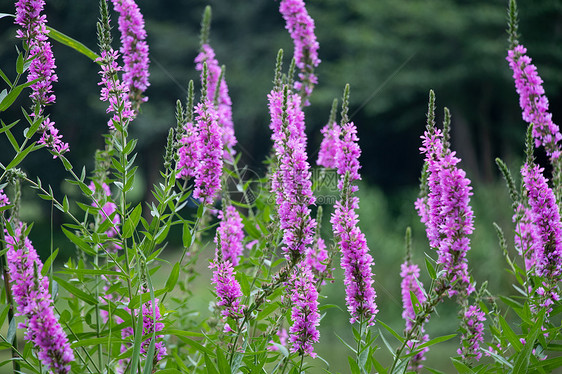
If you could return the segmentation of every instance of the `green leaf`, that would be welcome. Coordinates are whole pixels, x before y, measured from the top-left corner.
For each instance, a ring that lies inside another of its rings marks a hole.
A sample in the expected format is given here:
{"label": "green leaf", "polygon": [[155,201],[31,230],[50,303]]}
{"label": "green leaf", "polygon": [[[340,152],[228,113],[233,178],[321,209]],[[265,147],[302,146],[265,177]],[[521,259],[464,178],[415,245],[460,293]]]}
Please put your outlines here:
{"label": "green leaf", "polygon": [[68,213],[69,209],[69,202],[67,196],[65,195],[63,199],[63,209],[65,213]]}
{"label": "green leaf", "polygon": [[499,315],[499,322],[502,329],[502,330],[501,334],[507,339],[517,352],[519,352],[523,349],[523,345],[520,341],[518,337],[504,318],[503,316]]}
{"label": "green leaf", "polygon": [[348,360],[352,374],[361,374],[361,372],[359,366],[355,360],[350,356],[348,356]]}
{"label": "green leaf", "polygon": [[204,355],[205,359],[206,373],[209,374],[219,374],[219,371],[210,359],[208,355],[206,354]]}
{"label": "green leaf", "polygon": [[14,344],[17,330],[17,326],[14,318],[13,317],[9,324],[7,335],[7,340],[10,344]]}
{"label": "green leaf", "polygon": [[184,248],[188,248],[191,246],[192,242],[192,235],[189,224],[186,222],[184,222],[183,227],[183,232],[182,239]]}
{"label": "green leaf", "polygon": [[28,82],[25,83],[12,88],[12,89],[8,94],[0,103],[0,111],[4,111],[10,107],[17,98],[23,89],[28,87],[37,82],[40,79],[35,79],[35,80]]}
{"label": "green leaf", "polygon": [[433,280],[436,279],[437,275],[435,269],[431,263],[431,262],[426,256],[425,261],[425,262],[428,273]]}
{"label": "green leaf", "polygon": [[530,332],[526,338],[526,343],[523,348],[523,350],[517,354],[516,359],[514,364],[513,373],[526,373],[529,366],[529,362],[532,351],[534,347],[535,342],[541,330],[543,324],[543,320],[545,312],[545,309],[542,309],[537,317],[536,323],[533,326]]}
{"label": "green leaf", "polygon": [[432,345],[446,341],[456,336],[456,334],[449,334],[451,335],[447,335],[435,338],[416,347],[416,349],[418,349],[428,347]]}
{"label": "green leaf", "polygon": [[0,13],[0,19],[6,17],[15,17],[15,15],[6,13]]}
{"label": "green leaf", "polygon": [[81,238],[77,236],[73,233],[63,227],[61,228],[63,232],[67,237],[69,239],[79,248],[81,249],[86,253],[92,255],[96,255],[96,253],[88,243]]}
{"label": "green leaf", "polygon": [[142,340],[143,318],[138,315],[137,322],[135,332],[134,342],[130,368],[131,368],[131,373],[137,372],[138,365],[139,361],[141,344]]}
{"label": "green leaf", "polygon": [[49,270],[52,263],[53,263],[57,256],[59,251],[59,250],[57,247],[50,256],[45,262],[41,271],[41,273],[44,277],[46,275]]}
{"label": "green leaf", "polygon": [[37,142],[33,142],[33,143],[26,148],[26,149],[21,152],[18,153],[14,159],[10,162],[6,168],[6,170],[13,168],[23,161],[24,158],[33,150],[36,143]]}
{"label": "green leaf", "polygon": [[141,216],[142,211],[142,207],[140,203],[134,208],[134,209],[131,213],[128,218],[125,222],[123,226],[123,236],[124,238],[128,238],[132,236],[137,226]]}
{"label": "green leaf", "polygon": [[56,30],[51,27],[47,26],[47,30],[49,31],[48,36],[52,39],[57,41],[73,49],[89,58],[93,61],[100,57],[94,52],[80,42]]}
{"label": "green leaf", "polygon": [[[13,86],[12,82],[10,80],[0,68],[0,78],[1,76],[3,80],[7,83],[10,88]],[[1,103],[1,99],[0,101]]]}
{"label": "green leaf", "polygon": [[24,60],[23,55],[24,54],[20,53],[17,58],[16,65],[16,72],[19,74],[23,74],[24,70]]}
{"label": "green leaf", "polygon": [[166,289],[170,292],[173,290],[178,280],[179,276],[180,265],[178,261],[174,266],[166,283]]}
{"label": "green leaf", "polygon": [[474,373],[474,371],[469,367],[460,361],[454,358],[451,358],[451,360],[453,364],[459,373],[460,374],[467,374]]}
{"label": "green leaf", "polygon": [[229,364],[222,351],[220,348],[217,348],[217,358],[218,368],[221,373],[231,373],[231,369]]}
{"label": "green leaf", "polygon": [[9,130],[19,122],[19,120],[15,121],[9,125],[5,125],[2,121],[2,128],[0,130],[0,134],[4,132]]}
{"label": "green leaf", "polygon": [[402,343],[404,342],[404,338],[401,336],[396,332],[389,326],[383,322],[379,320],[377,322],[392,334],[396,339]]}
{"label": "green leaf", "polygon": [[53,279],[60,285],[70,293],[76,297],[86,302],[91,305],[95,305],[99,302],[93,296],[86,292],[80,289],[66,281],[54,275]]}

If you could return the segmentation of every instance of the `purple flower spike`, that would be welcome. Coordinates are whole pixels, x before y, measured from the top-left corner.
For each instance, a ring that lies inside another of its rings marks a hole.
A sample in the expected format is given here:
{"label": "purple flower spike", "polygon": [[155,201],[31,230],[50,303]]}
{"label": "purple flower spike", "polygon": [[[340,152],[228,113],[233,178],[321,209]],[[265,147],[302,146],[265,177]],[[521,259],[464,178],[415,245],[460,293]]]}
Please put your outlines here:
{"label": "purple flower spike", "polygon": [[103,79],[97,84],[102,86],[100,100],[109,102],[107,113],[115,112],[113,116],[108,122],[108,126],[111,130],[115,130],[115,124],[122,126],[126,126],[135,116],[129,96],[129,88],[127,84],[120,81],[117,74],[123,69],[116,62],[119,55],[117,51],[111,49],[108,51],[102,50],[101,57],[95,60],[101,64],[101,70],[99,73]]}
{"label": "purple flower spike", "polygon": [[311,174],[306,152],[306,135],[304,131],[304,114],[300,106],[300,97],[288,91],[285,123],[283,120],[284,116],[283,109],[284,93],[277,91],[273,91],[268,95],[271,120],[270,127],[272,131],[273,146],[277,158],[278,166],[272,176],[272,185],[271,190],[275,197],[285,246],[283,248],[287,260],[294,262],[307,253],[306,248],[313,243],[316,221],[310,217],[310,207],[315,201],[312,190]]}
{"label": "purple flower spike", "polygon": [[[208,70],[207,81],[207,98],[210,102],[214,102],[217,97],[216,108],[218,115],[218,122],[223,131],[223,144],[225,148],[225,159],[229,159],[231,155],[235,154],[233,147],[238,143],[234,133],[234,126],[232,118],[232,102],[230,97],[226,80],[223,78],[220,83],[218,81],[221,75],[221,69],[215,56],[215,52],[210,45],[205,44],[201,47],[201,51],[195,60],[196,64],[196,70],[203,71],[203,64],[206,62]],[[216,96],[217,84],[219,92]],[[205,78],[201,77],[202,81]]]}
{"label": "purple flower spike", "polygon": [[522,111],[522,117],[529,124],[533,123],[533,135],[535,139],[535,147],[544,146],[547,154],[553,160],[560,158],[561,150],[559,142],[562,138],[559,128],[552,120],[552,114],[548,112],[549,103],[542,85],[543,81],[538,74],[536,66],[532,64],[532,59],[526,55],[527,50],[523,45],[518,45],[513,49],[508,51],[508,55],[506,58],[513,73],[516,90],[520,97],[520,104]]}
{"label": "purple flower spike", "polygon": [[215,291],[219,300],[217,304],[220,307],[224,307],[224,309],[221,313],[225,319],[229,317],[236,319],[243,317],[244,306],[240,302],[240,298],[243,296],[240,285],[235,277],[235,272],[232,265],[229,261],[224,262],[224,261],[215,260],[209,266],[213,271],[212,283],[215,284]]}
{"label": "purple flower spike", "polygon": [[515,230],[516,234],[514,239],[515,247],[520,255],[524,257],[526,270],[531,270],[536,264],[536,248],[541,239],[538,236],[536,226],[532,221],[532,213],[530,209],[521,204],[517,208],[516,212],[513,217],[513,221],[516,225]]}
{"label": "purple flower spike", "polygon": [[197,165],[197,155],[199,151],[198,132],[196,125],[192,123],[186,123],[184,126],[185,133],[180,140],[180,145],[178,151],[179,159],[177,165],[178,174],[175,176],[178,178],[185,178],[187,179],[195,176]]}
{"label": "purple flower spike", "polygon": [[291,316],[293,323],[289,331],[289,341],[291,344],[291,352],[298,352],[302,355],[307,354],[313,358],[317,356],[313,349],[312,344],[319,342],[319,333],[318,328],[320,316],[318,312],[318,293],[313,274],[308,266],[299,266],[289,282],[289,289],[291,301],[293,305]]}
{"label": "purple flower spike", "polygon": [[224,211],[219,212],[219,218],[221,221],[217,230],[218,235],[215,239],[215,244],[220,236],[220,246],[222,253],[222,261],[229,261],[233,267],[237,266],[239,262],[239,258],[242,253],[243,249],[242,243],[244,238],[242,219],[239,213],[234,206],[228,205]]}
{"label": "purple flower spike", "polygon": [[0,189],[0,207],[4,207],[10,204],[9,200],[6,194],[5,194],[3,189]]}
{"label": "purple flower spike", "polygon": [[13,237],[6,232],[6,244],[10,283],[14,300],[17,306],[17,316],[25,316],[25,321],[18,326],[27,329],[25,339],[33,344],[37,351],[37,355],[43,364],[58,374],[70,372],[70,364],[75,358],[67,337],[55,315],[52,298],[49,292],[49,280],[40,274],[43,266],[29,238],[23,236],[25,229],[21,222],[16,229]]}
{"label": "purple flower spike", "polygon": [[322,166],[326,168],[336,168],[336,156],[337,150],[339,146],[338,142],[340,141],[341,129],[339,125],[335,122],[331,124],[327,124],[322,128],[321,132],[323,135],[323,139],[321,143],[320,150],[318,154],[317,165]]}
{"label": "purple flower spike", "polygon": [[[299,91],[303,91],[305,97],[310,97],[314,86],[317,82],[317,78],[314,74],[314,68],[318,66],[321,61],[318,57],[318,50],[319,46],[314,31],[314,21],[309,15],[307,11],[303,0],[281,0],[280,5],[280,12],[286,22],[286,28],[289,32],[294,42],[294,56],[296,65],[300,70],[299,77],[300,81],[295,82],[295,89]],[[306,100],[303,105],[309,105],[308,100]]]}
{"label": "purple flower spike", "polygon": [[[29,53],[28,57],[31,61],[28,71],[27,82],[39,80],[31,85],[32,92],[30,96],[35,107],[32,116],[43,115],[45,106],[55,102],[56,97],[53,93],[52,84],[59,80],[55,72],[55,60],[47,34],[49,32],[46,28],[46,15],[41,15],[45,2],[41,0],[18,0],[16,4],[16,12],[15,23],[21,27],[17,32],[17,37],[22,39],[26,42]],[[45,145],[53,150],[54,158],[70,150],[68,144],[62,141],[62,137],[54,126],[54,122],[45,117],[38,131],[43,135],[38,143]]]}
{"label": "purple flower spike", "polygon": [[359,188],[350,182],[361,179],[359,173],[360,165],[358,159],[361,153],[358,143],[357,131],[354,123],[347,123],[342,126],[341,140],[339,141],[336,156],[336,165],[338,172],[341,176],[338,185],[342,192],[341,200],[335,204],[331,221],[334,234],[340,248],[342,255],[340,263],[345,272],[346,298],[347,307],[351,315],[350,323],[359,322],[364,322],[369,326],[374,324],[376,315],[378,311],[375,301],[376,295],[373,285],[373,278],[372,267],[374,263],[368,247],[365,236],[358,226],[359,219],[356,211],[359,207],[359,198],[353,195]]}
{"label": "purple flower spike", "polygon": [[141,96],[150,84],[148,80],[149,74],[148,68],[149,64],[148,49],[148,45],[145,40],[147,35],[144,26],[144,20],[140,10],[134,0],[112,0],[115,10],[120,14],[118,22],[121,35],[121,46],[120,51],[123,56],[124,65],[123,80],[124,84],[128,86],[130,101],[134,103],[137,109],[140,102],[145,102],[148,98]]}
{"label": "purple flower spike", "polygon": [[166,354],[167,350],[162,340],[163,336],[157,334],[164,329],[164,324],[160,321],[162,317],[158,303],[158,299],[155,299],[155,303],[153,307],[152,301],[149,301],[142,306],[143,329],[143,336],[150,336],[142,342],[140,351],[141,355],[146,356],[152,338],[150,335],[155,331],[157,341],[155,342],[154,361],[157,362],[161,360]]}
{"label": "purple flower spike", "polygon": [[33,84],[31,97],[34,103],[39,105],[41,109],[48,104],[54,103],[56,98],[52,91],[52,83],[57,82],[58,78],[55,72],[55,62],[50,43],[47,36],[48,32],[46,25],[47,20],[45,15],[41,15],[45,4],[45,0],[20,0],[15,3],[16,9],[15,23],[21,27],[17,32],[17,37],[23,39],[27,44],[31,61],[29,68],[28,82],[38,79],[40,80]]}
{"label": "purple flower spike", "polygon": [[220,179],[222,174],[223,156],[222,130],[218,124],[218,114],[211,101],[206,100],[195,107],[196,119],[198,130],[198,144],[197,159],[198,161],[195,172],[195,188],[193,194],[193,198],[201,198],[204,204],[212,204],[220,189]]}
{"label": "purple flower spike", "polygon": [[481,311],[479,307],[470,305],[464,313],[462,323],[463,333],[461,337],[462,347],[457,350],[457,353],[462,356],[463,359],[473,358],[478,361],[482,357],[482,352],[480,352],[480,345],[483,341],[483,334],[484,326],[482,322],[486,321],[484,312]]}
{"label": "purple flower spike", "polygon": [[469,294],[474,291],[474,287],[470,282],[466,255],[470,247],[470,241],[468,237],[474,230],[472,209],[469,204],[472,193],[469,180],[463,170],[456,167],[460,161],[453,152],[443,146],[442,139],[442,133],[436,129],[432,134],[426,131],[422,137],[424,145],[420,149],[426,156],[425,160],[428,165],[428,180],[429,194],[426,200],[420,200],[415,204],[420,216],[426,225],[426,231],[431,247],[436,248],[438,252],[438,263],[442,265],[451,282],[456,282],[454,288],[449,290],[450,297],[461,290]]}
{"label": "purple flower spike", "polygon": [[[408,332],[412,329],[416,315],[411,296],[411,292],[415,295],[420,304],[420,305],[426,301],[426,297],[424,292],[422,283],[418,280],[420,272],[419,267],[415,264],[411,264],[408,262],[404,262],[401,266],[401,271],[400,275],[402,278],[401,286],[403,306],[404,309],[402,315],[405,321],[406,327],[406,331]],[[409,365],[409,369],[419,373],[423,367],[422,362],[426,359],[425,354],[430,348],[426,347],[410,359]],[[425,333],[421,338],[417,338],[417,342],[409,341],[408,344],[408,352],[415,350],[417,346],[429,340],[429,336]],[[420,327],[419,336],[424,333],[423,323]]]}
{"label": "purple flower spike", "polygon": [[533,256],[536,262],[535,269],[537,275],[546,277],[550,279],[555,279],[560,280],[562,276],[562,224],[560,221],[560,215],[557,203],[553,192],[548,185],[546,178],[542,175],[543,169],[536,165],[525,164],[521,171],[523,177],[523,181],[528,194],[530,209],[530,215],[529,219],[535,226],[536,233],[534,237],[535,241],[532,246]]}

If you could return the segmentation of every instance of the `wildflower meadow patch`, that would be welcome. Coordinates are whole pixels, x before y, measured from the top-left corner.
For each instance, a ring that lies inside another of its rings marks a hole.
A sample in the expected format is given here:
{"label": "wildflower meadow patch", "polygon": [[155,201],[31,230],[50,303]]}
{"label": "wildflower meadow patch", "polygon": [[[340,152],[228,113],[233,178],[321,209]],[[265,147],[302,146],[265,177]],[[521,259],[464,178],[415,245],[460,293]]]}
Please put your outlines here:
{"label": "wildflower meadow patch", "polygon": [[[262,175],[242,165],[225,66],[220,64],[211,44],[211,7],[203,13],[199,51],[192,64],[201,79],[189,83],[187,99],[176,101],[176,125],[169,129],[158,180],[151,186],[151,199],[135,203],[131,197],[137,171],[137,140],[128,134],[148,99],[150,52],[143,15],[134,0],[100,0],[96,52],[49,25],[44,0],[17,0],[14,14],[2,13],[19,27],[13,41],[19,50],[15,68],[2,66],[0,73],[5,88],[0,92],[0,113],[22,101],[21,118],[10,123],[1,122],[0,133],[12,147],[2,150],[10,161],[0,165],[1,260],[3,283],[0,307],[2,366],[15,373],[274,373],[335,372],[333,357],[322,357],[317,350],[323,339],[319,328],[337,307],[327,302],[326,291],[335,283],[343,283],[349,338],[339,337],[339,349],[347,353],[346,371],[354,374],[438,372],[427,354],[445,341],[459,345],[449,361],[461,373],[549,373],[562,368],[560,325],[560,281],[562,277],[562,170],[560,132],[552,117],[542,81],[518,35],[518,15],[515,0],[509,1],[507,65],[512,71],[524,121],[528,126],[524,163],[516,178],[501,159],[496,160],[512,200],[514,231],[505,233],[499,225],[488,227],[498,235],[497,251],[505,255],[506,275],[513,284],[513,294],[496,295],[470,273],[477,264],[468,260],[476,217],[471,206],[472,185],[450,141],[451,113],[445,107],[443,124],[436,123],[436,94],[430,90],[424,131],[420,142],[421,171],[419,198],[410,202],[426,229],[425,263],[414,262],[411,228],[405,227],[404,260],[393,281],[401,287],[403,330],[397,331],[378,317],[386,304],[377,302],[376,283],[377,254],[386,249],[370,247],[359,220],[361,168],[360,131],[349,115],[350,85],[344,86],[341,104],[334,100],[316,161],[309,156],[305,112],[319,80],[314,70],[321,64],[315,26],[303,0],[279,0],[279,13],[294,44],[292,55],[280,49],[272,66],[272,86],[267,98],[271,147]],[[99,67],[99,99],[106,106],[107,122],[103,148],[96,151],[92,170],[73,164],[67,157],[76,145],[67,143],[49,109],[56,104],[57,67],[51,45],[52,39],[85,56]],[[35,192],[29,199],[44,199],[64,214],[64,222],[55,229],[77,250],[60,262],[58,244],[51,242],[49,258],[41,259],[30,237],[34,225],[19,218],[23,187]],[[62,165],[67,175],[64,182],[82,193],[70,198],[26,171],[26,158],[34,152],[45,155],[42,163]],[[426,327],[438,318],[445,303],[454,304],[460,319],[456,328],[441,336],[432,336]],[[207,315],[196,311],[191,305],[212,295]],[[178,257],[169,263],[166,255],[171,243],[181,243]],[[534,157],[536,148],[545,148],[548,164],[542,166]],[[517,257],[509,255],[507,236],[513,237]],[[427,272],[430,282],[421,282],[421,272]],[[195,290],[194,285],[204,283],[208,288]]]}

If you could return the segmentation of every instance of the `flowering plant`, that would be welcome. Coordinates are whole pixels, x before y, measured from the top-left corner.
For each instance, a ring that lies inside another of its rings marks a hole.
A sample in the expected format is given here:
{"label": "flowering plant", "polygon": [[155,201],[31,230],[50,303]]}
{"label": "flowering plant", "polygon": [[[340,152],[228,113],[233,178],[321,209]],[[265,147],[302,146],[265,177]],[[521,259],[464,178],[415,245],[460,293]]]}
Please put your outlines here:
{"label": "flowering plant", "polygon": [[[406,256],[395,280],[400,284],[405,328],[402,335],[377,317],[386,304],[377,301],[374,259],[384,248],[369,246],[359,218],[361,169],[360,128],[349,118],[350,86],[345,86],[339,122],[335,99],[314,169],[309,155],[305,111],[318,80],[314,70],[320,63],[314,22],[302,0],[281,0],[278,8],[295,46],[289,69],[283,69],[284,52],[278,52],[272,90],[267,94],[272,145],[265,175],[247,181],[241,164],[226,73],[210,43],[211,8],[207,7],[203,16],[200,50],[193,63],[200,76],[201,95],[195,95],[195,83],[190,81],[186,103],[176,104],[176,126],[169,130],[159,179],[152,187],[152,200],[133,204],[137,141],[129,134],[148,99],[145,92],[149,85],[149,49],[143,16],[135,0],[100,0],[100,14],[97,26],[99,54],[47,25],[43,0],[18,0],[15,5],[16,38],[22,39],[23,51],[18,55],[14,80],[0,71],[7,88],[0,93],[0,111],[4,111],[29,90],[31,109],[23,109],[23,138],[13,131],[22,126],[16,121],[0,128],[15,151],[8,164],[0,164],[0,221],[3,288],[0,322],[8,326],[0,348],[9,352],[13,371],[36,373],[269,373],[334,372],[331,360],[322,357],[320,327],[336,306],[325,302],[332,283],[344,284],[349,337],[337,337],[348,351],[349,369],[353,374],[440,371],[429,368],[431,347],[457,337],[453,366],[460,372],[550,372],[560,367],[560,281],[562,277],[562,251],[560,133],[549,112],[542,81],[525,48],[518,43],[516,1],[509,3],[510,48],[507,57],[528,129],[526,157],[519,190],[504,161],[497,160],[513,202],[517,258],[511,258],[502,228],[494,225],[518,295],[496,296],[471,276],[469,254],[474,226],[471,183],[450,141],[451,113],[445,108],[442,128],[435,123],[435,93],[430,91],[426,126],[419,149],[424,158],[419,198],[413,204],[425,228],[428,242],[425,265],[430,281],[423,283],[419,264],[414,263],[411,228],[406,228]],[[65,155],[72,150],[57,129],[48,108],[55,103],[56,65],[50,42],[54,38],[99,64],[100,100],[107,104],[107,132],[103,149],[96,151],[94,170],[76,169]],[[22,221],[19,213],[23,184],[63,213],[66,221],[58,228],[76,249],[64,264],[56,262],[59,251],[52,242],[48,259],[41,260],[31,240],[32,223]],[[81,193],[79,198],[60,197],[38,177],[26,175],[24,161],[31,152],[49,152],[69,175],[65,182]],[[456,333],[432,337],[428,328],[448,300],[454,301],[460,320]],[[338,193],[327,215],[319,200],[321,180],[335,175]],[[535,147],[545,147],[553,172],[551,182],[533,156]],[[118,15],[119,48],[113,46],[110,4]],[[171,262],[168,254],[176,236],[181,236],[179,253]],[[211,298],[206,315],[193,305]],[[211,291],[204,297],[201,284],[206,282]],[[327,220],[333,236],[321,230]]]}

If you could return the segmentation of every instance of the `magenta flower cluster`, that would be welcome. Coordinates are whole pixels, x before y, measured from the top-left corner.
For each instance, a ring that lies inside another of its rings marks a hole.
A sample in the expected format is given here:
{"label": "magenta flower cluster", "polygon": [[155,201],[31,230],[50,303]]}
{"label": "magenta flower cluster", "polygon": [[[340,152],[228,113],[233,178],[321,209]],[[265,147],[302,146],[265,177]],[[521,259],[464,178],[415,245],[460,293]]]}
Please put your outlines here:
{"label": "magenta flower cluster", "polygon": [[[216,258],[209,266],[213,271],[212,284],[215,284],[215,291],[219,301],[216,306],[225,308],[220,312],[225,318],[230,317],[236,319],[243,317],[243,313],[244,307],[241,303],[240,298],[243,296],[240,285],[234,276],[236,274],[232,265],[229,261],[221,261]],[[224,329],[228,330],[229,329],[227,324]]]}
{"label": "magenta flower cluster", "polygon": [[166,355],[167,351],[166,347],[162,341],[163,335],[159,335],[158,332],[161,332],[164,328],[164,323],[160,322],[162,317],[158,303],[158,299],[155,299],[155,302],[149,301],[142,306],[143,330],[143,336],[149,336],[141,344],[140,354],[146,357],[152,338],[151,334],[155,333],[156,337],[154,359],[155,363],[159,361]]}
{"label": "magenta flower cluster", "polygon": [[121,46],[120,51],[123,57],[124,66],[122,79],[124,84],[128,86],[130,99],[133,102],[138,103],[147,101],[147,97],[142,97],[142,95],[149,85],[149,73],[148,69],[149,63],[149,50],[148,45],[145,39],[147,35],[144,26],[144,20],[139,8],[134,0],[112,0],[115,9],[119,14],[118,24],[121,35]]}
{"label": "magenta flower cluster", "polygon": [[339,125],[335,122],[326,124],[321,130],[323,137],[318,155],[317,165],[322,166],[326,168],[336,168],[336,160],[338,147],[338,143],[341,135],[341,129]]}
{"label": "magenta flower cluster", "polygon": [[189,122],[183,125],[184,133],[179,141],[178,156],[178,161],[176,167],[177,171],[176,177],[188,179],[195,176],[198,162],[197,154],[198,152],[198,130],[196,124]]}
{"label": "magenta flower cluster", "polygon": [[535,271],[537,275],[546,277],[550,279],[560,279],[562,275],[562,225],[558,206],[552,189],[548,186],[546,178],[543,175],[543,169],[536,165],[531,165],[526,162],[521,171],[524,184],[527,191],[530,209],[530,215],[529,219],[535,232],[532,236],[534,240],[531,244],[530,250],[535,261]]}
{"label": "magenta flower cluster", "polygon": [[[342,125],[340,135],[334,143],[336,148],[335,165],[340,176],[338,187],[342,191],[341,200],[335,204],[331,222],[335,237],[339,245],[342,256],[340,263],[345,275],[344,282],[346,286],[346,301],[348,310],[351,315],[350,323],[359,321],[373,326],[378,310],[375,302],[376,294],[373,285],[373,278],[372,267],[374,263],[373,259],[369,252],[365,236],[358,226],[359,220],[356,211],[359,207],[359,198],[353,194],[359,189],[353,182],[361,179],[359,172],[360,167],[359,160],[361,152],[358,142],[357,129],[351,121]],[[331,132],[326,132],[325,137],[330,136]]]}
{"label": "magenta flower cluster", "polygon": [[197,128],[198,129],[197,146],[197,162],[195,172],[195,186],[193,194],[193,198],[200,198],[206,204],[212,204],[217,195],[220,190],[220,179],[222,174],[223,156],[222,130],[218,123],[218,114],[213,104],[209,100],[205,100],[203,103],[199,103],[195,108]]}
{"label": "magenta flower cluster", "polygon": [[536,243],[539,243],[540,239],[537,235],[537,231],[532,220],[532,214],[531,209],[520,203],[517,208],[512,220],[515,224],[515,234],[514,241],[515,247],[519,254],[524,257],[525,264],[525,268],[527,271],[532,269],[536,264],[536,254],[534,250]]}
{"label": "magenta flower cluster", "polygon": [[[115,238],[118,234],[118,227],[121,222],[120,215],[116,213],[117,209],[117,205],[111,200],[111,191],[109,187],[105,182],[100,185],[103,196],[99,201],[92,202],[92,206],[97,208],[101,208],[99,214],[101,218],[100,220],[100,224],[104,222],[106,219],[110,219],[113,225],[106,231],[108,238]],[[96,189],[94,182],[91,182],[89,186],[90,190],[95,193]],[[112,252],[116,252],[117,248],[113,248]]]}
{"label": "magenta flower cluster", "polygon": [[[221,69],[215,56],[215,52],[211,46],[207,44],[203,44],[199,53],[195,60],[197,70],[202,72],[204,63],[207,63],[207,99],[214,104],[218,115],[218,122],[223,132],[222,139],[225,150],[224,159],[230,159],[235,153],[233,148],[237,142],[234,131],[234,126],[232,118],[232,103],[226,81],[223,76],[220,82],[217,82],[221,76]],[[201,76],[202,84],[205,84],[203,75]]]}
{"label": "magenta flower cluster", "polygon": [[532,59],[526,55],[527,50],[523,45],[519,45],[508,51],[508,55],[506,58],[513,73],[516,90],[520,97],[520,103],[523,119],[530,124],[534,124],[533,129],[533,135],[535,139],[535,146],[537,147],[542,145],[552,160],[559,159],[561,150],[559,142],[562,138],[559,127],[552,120],[552,114],[548,112],[549,103],[542,85],[543,81],[538,74],[536,66],[532,64]]}
{"label": "magenta flower cluster", "polygon": [[306,135],[304,131],[304,114],[301,109],[299,96],[288,91],[284,108],[284,92],[274,90],[268,95],[273,145],[277,162],[277,168],[272,175],[271,184],[271,190],[275,197],[280,221],[280,226],[283,231],[283,250],[288,261],[292,262],[307,254],[307,249],[313,242],[316,221],[310,215],[311,209],[308,207],[316,202],[312,192],[311,174],[306,152]]}
{"label": "magenta flower cluster", "polygon": [[[403,307],[403,311],[402,316],[405,321],[406,327],[406,333],[410,332],[413,326],[416,315],[411,295],[414,294],[418,301],[420,306],[427,299],[423,290],[423,285],[419,280],[420,271],[418,266],[407,261],[401,265],[401,271],[400,276],[402,277],[401,288]],[[426,359],[425,354],[430,348],[426,347],[411,358],[409,364],[409,369],[418,372],[423,368],[422,362]],[[429,336],[424,333],[423,324],[421,324],[416,343],[412,339],[408,343],[408,353],[415,350],[417,346],[429,340]]]}
{"label": "magenta flower cluster", "polygon": [[9,205],[10,203],[8,198],[6,194],[5,194],[3,189],[0,189],[0,207],[4,207]]}
{"label": "magenta flower cluster", "polygon": [[[280,5],[280,12],[286,22],[286,28],[289,32],[294,43],[294,57],[296,65],[300,70],[299,77],[300,81],[295,82],[295,89],[300,92],[302,89],[306,97],[310,96],[314,86],[318,81],[313,72],[315,67],[317,67],[321,61],[318,57],[319,44],[314,33],[314,21],[310,16],[307,11],[303,0],[281,0]],[[303,105],[309,105],[308,100]]]}
{"label": "magenta flower cluster", "polygon": [[34,103],[39,105],[41,109],[46,105],[54,103],[56,98],[52,90],[52,83],[57,82],[58,78],[55,72],[55,61],[47,34],[49,33],[46,27],[47,20],[45,15],[41,15],[45,4],[45,0],[20,0],[15,3],[16,9],[15,23],[22,28],[17,31],[16,36],[22,39],[27,43],[27,47],[31,61],[29,68],[28,82],[38,79],[39,80],[31,85],[32,91],[31,97]]}
{"label": "magenta flower cluster", "polygon": [[6,230],[6,238],[7,258],[12,295],[17,307],[17,315],[25,317],[25,322],[21,323],[18,328],[26,328],[25,339],[33,344],[37,351],[37,355],[43,364],[56,373],[68,373],[70,369],[70,364],[75,358],[67,337],[60,324],[54,310],[52,297],[49,292],[49,280],[40,274],[43,266],[29,238],[24,237],[24,226],[20,223],[15,229],[14,236],[10,236]]}
{"label": "magenta flower cluster", "polygon": [[315,358],[317,355],[313,350],[312,344],[319,342],[319,332],[317,328],[319,324],[320,316],[318,312],[318,293],[315,280],[311,270],[307,265],[302,266],[298,266],[297,271],[293,273],[293,277],[289,282],[289,289],[291,301],[293,305],[291,313],[291,319],[293,323],[289,330],[289,341],[291,344],[291,352],[299,352],[300,355],[307,354]]}
{"label": "magenta flower cluster", "polygon": [[222,261],[229,261],[233,267],[237,266],[244,247],[242,243],[244,238],[242,219],[239,213],[234,206],[228,205],[224,210],[219,212],[218,218],[221,220],[217,229],[217,235],[214,240],[216,244],[220,237],[220,246],[222,253]]}
{"label": "magenta flower cluster", "polygon": [[123,69],[118,65],[117,61],[119,53],[111,48],[110,50],[101,52],[101,56],[96,61],[101,64],[101,70],[99,73],[102,78],[98,85],[102,86],[100,100],[110,102],[106,112],[109,113],[114,112],[112,118],[108,121],[108,125],[111,130],[116,130],[115,124],[124,128],[135,116],[129,96],[129,87],[125,82],[121,82],[117,74]]}
{"label": "magenta flower cluster", "polygon": [[[44,0],[20,0],[15,3],[16,9],[15,23],[21,27],[17,32],[17,37],[22,39],[26,42],[29,53],[28,57],[29,63],[27,82],[38,80],[31,85],[32,92],[30,96],[36,108],[31,116],[41,116],[46,105],[54,103],[56,99],[51,85],[59,80],[55,72],[55,60],[47,34],[49,32],[46,27],[46,16],[41,14],[45,4]],[[55,158],[69,150],[68,144],[63,142],[55,123],[46,117],[40,126],[39,131],[42,135],[38,143],[46,146],[52,149]]]}
{"label": "magenta flower cluster", "polygon": [[469,236],[474,230],[472,209],[469,204],[472,193],[470,183],[464,171],[456,166],[460,161],[453,152],[444,146],[441,131],[437,129],[431,132],[426,131],[422,137],[424,145],[420,149],[425,155],[425,161],[428,166],[428,181],[429,193],[426,198],[421,198],[416,201],[416,207],[423,223],[425,223],[427,236],[431,247],[436,248],[438,253],[438,263],[443,265],[446,276],[455,287],[449,289],[449,297],[460,291],[466,291],[467,295],[474,291],[474,287],[470,280],[466,255],[471,246]]}
{"label": "magenta flower cluster", "polygon": [[457,353],[462,356],[463,359],[473,358],[477,360],[481,359],[482,353],[480,350],[480,345],[483,341],[483,333],[484,327],[483,322],[486,321],[484,312],[477,306],[470,305],[464,312],[462,322],[463,333],[461,337],[462,347],[457,350]]}

